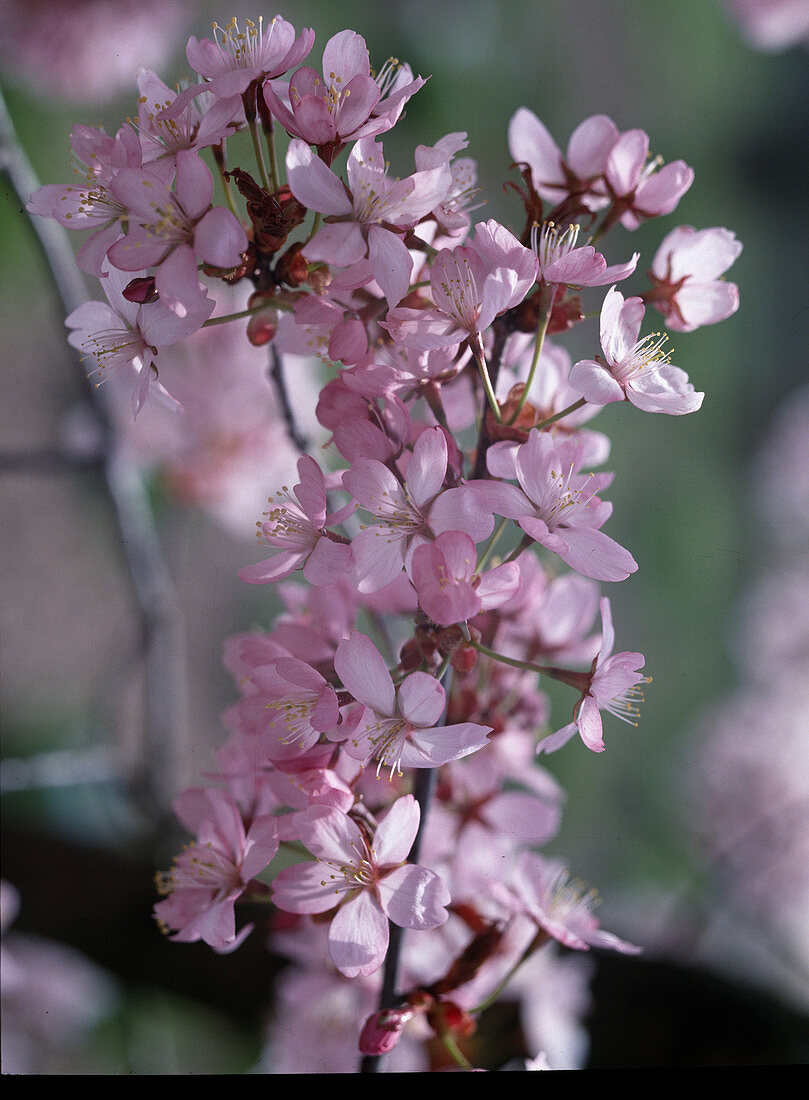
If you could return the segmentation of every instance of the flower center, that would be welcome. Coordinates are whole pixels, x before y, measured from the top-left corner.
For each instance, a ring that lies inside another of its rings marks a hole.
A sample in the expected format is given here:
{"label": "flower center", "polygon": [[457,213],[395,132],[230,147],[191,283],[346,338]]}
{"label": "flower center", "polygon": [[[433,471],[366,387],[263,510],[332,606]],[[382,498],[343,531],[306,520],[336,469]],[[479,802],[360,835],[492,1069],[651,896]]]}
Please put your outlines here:
{"label": "flower center", "polygon": [[564,230],[552,222],[544,222],[538,234],[538,226],[533,226],[531,233],[531,249],[537,254],[542,271],[565,256],[577,247],[577,241],[580,231],[580,225],[569,224]]}
{"label": "flower center", "polygon": [[667,333],[651,333],[634,345],[622,362],[613,364],[610,371],[619,382],[626,382],[636,374],[647,369],[656,370],[661,366],[670,362],[670,353],[664,352],[664,346],[668,339]]}

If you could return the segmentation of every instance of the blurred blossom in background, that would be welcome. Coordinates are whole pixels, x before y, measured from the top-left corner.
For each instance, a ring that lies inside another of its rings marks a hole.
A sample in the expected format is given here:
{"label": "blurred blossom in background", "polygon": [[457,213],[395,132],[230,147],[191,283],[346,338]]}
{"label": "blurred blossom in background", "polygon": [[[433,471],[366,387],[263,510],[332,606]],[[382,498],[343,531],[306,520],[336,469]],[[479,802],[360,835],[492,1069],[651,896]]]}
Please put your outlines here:
{"label": "blurred blossom in background", "polygon": [[[617,729],[604,755],[560,754],[553,767],[569,798],[556,848],[625,918],[609,925],[647,949],[639,960],[544,956],[519,976],[531,1012],[513,1025],[557,1067],[800,1062],[809,1054],[809,397],[806,387],[809,128],[809,0],[545,0],[444,0],[405,0],[387,10],[369,0],[302,2],[277,8],[297,26],[317,29],[317,48],[344,26],[363,34],[376,64],[397,55],[429,79],[384,150],[399,171],[412,162],[411,145],[465,129],[486,209],[475,216],[521,221],[509,191],[508,121],[520,106],[536,112],[562,148],[580,120],[598,112],[651,134],[653,154],[693,165],[696,180],[669,226],[729,227],[744,245],[729,277],[740,287],[740,311],[720,325],[672,340],[674,360],[706,395],[703,410],[678,426],[626,420],[620,407],[600,413],[613,438],[613,537],[631,547],[642,568],[611,598],[653,676],[639,729]],[[286,434],[266,354],[229,326],[209,329],[177,351],[170,368],[188,417],[149,407],[133,426],[126,387],[105,383],[130,468],[142,477],[182,617],[182,720],[154,760],[168,800],[161,807],[134,799],[117,777],[144,757],[144,633],[124,556],[125,542],[92,459],[96,431],[51,284],[16,199],[4,180],[0,220],[0,315],[3,333],[2,478],[3,806],[3,1070],[14,1073],[306,1072],[355,1066],[339,1023],[374,991],[347,984],[344,1005],[316,970],[283,971],[289,945],[277,934],[269,963],[251,941],[231,957],[211,959],[200,945],[168,947],[154,927],[152,873],[178,849],[168,799],[211,767],[234,688],[221,663],[225,638],[272,619],[265,595],[238,581],[236,570],[257,559],[254,531],[270,493],[294,474],[296,451]],[[115,130],[137,111],[137,69],[153,68],[169,86],[190,75],[183,53],[188,35],[208,35],[211,22],[262,15],[258,5],[114,0],[0,0],[0,79],[9,112],[41,184],[70,179],[69,129],[79,122]],[[290,397],[308,433],[322,365],[295,357],[286,371]],[[660,231],[631,237],[648,268]],[[400,1069],[421,1069],[422,1049],[400,1044]],[[292,1050],[282,1036],[293,1023],[311,1048]]]}

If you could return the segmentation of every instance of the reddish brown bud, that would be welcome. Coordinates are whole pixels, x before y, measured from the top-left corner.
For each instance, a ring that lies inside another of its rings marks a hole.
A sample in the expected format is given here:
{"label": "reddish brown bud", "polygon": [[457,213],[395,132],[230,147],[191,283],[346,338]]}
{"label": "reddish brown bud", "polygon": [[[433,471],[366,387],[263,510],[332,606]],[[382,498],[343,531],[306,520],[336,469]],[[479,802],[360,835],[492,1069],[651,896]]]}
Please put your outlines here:
{"label": "reddish brown bud", "polygon": [[466,644],[455,649],[450,660],[450,664],[454,670],[460,673],[468,673],[474,670],[476,666],[478,658],[478,651],[472,646]]}
{"label": "reddish brown bud", "polygon": [[155,282],[154,275],[132,279],[122,292],[122,296],[127,300],[133,303],[142,304],[153,302],[159,298],[155,288]]}
{"label": "reddish brown bud", "polygon": [[453,1001],[437,1001],[432,1011],[427,1012],[427,1020],[437,1035],[441,1036],[449,1032],[455,1037],[464,1038],[473,1034],[477,1026],[473,1017]]}
{"label": "reddish brown bud", "polygon": [[276,277],[279,282],[283,282],[292,287],[299,287],[305,282],[308,276],[308,263],[302,252],[302,246],[301,242],[296,242],[281,256],[277,262],[275,270]]}

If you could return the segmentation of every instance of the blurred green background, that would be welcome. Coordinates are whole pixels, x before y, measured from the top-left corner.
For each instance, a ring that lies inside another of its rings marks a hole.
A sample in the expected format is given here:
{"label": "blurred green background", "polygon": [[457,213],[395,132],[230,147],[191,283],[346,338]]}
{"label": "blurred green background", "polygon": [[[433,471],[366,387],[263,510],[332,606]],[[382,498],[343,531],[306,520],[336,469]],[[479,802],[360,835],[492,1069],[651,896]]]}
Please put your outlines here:
{"label": "blurred green background", "polygon": [[[659,896],[687,906],[701,895],[682,786],[695,752],[693,727],[706,707],[733,690],[737,674],[730,653],[738,597],[767,562],[751,494],[748,468],[776,407],[807,375],[809,221],[806,198],[809,163],[809,52],[801,47],[767,53],[750,47],[721,3],[710,0],[513,0],[401,0],[395,5],[351,1],[278,4],[283,17],[318,31],[313,60],[330,35],[348,26],[365,36],[374,66],[395,55],[430,80],[385,143],[385,153],[403,174],[411,170],[413,146],[466,130],[487,206],[476,214],[522,228],[522,212],[502,184],[511,177],[505,128],[517,107],[531,107],[563,147],[575,126],[590,114],[608,113],[621,129],[643,128],[663,160],[683,159],[695,169],[695,182],[672,215],[607,241],[610,263],[639,250],[644,270],[663,235],[678,224],[732,228],[745,247],[728,277],[740,287],[740,312],[720,325],[671,337],[672,359],[707,396],[701,413],[683,418],[633,416],[627,407],[607,407],[596,424],[613,439],[610,533],[641,563],[637,574],[611,591],[619,649],[641,649],[653,679],[638,729],[606,720],[607,751],[599,757],[571,747],[547,762],[570,792],[562,832],[551,848],[603,893],[605,924],[619,933],[621,911],[637,937],[643,898]],[[94,472],[16,469],[9,463],[3,477],[3,715],[5,876],[19,889],[22,901],[16,928],[63,939],[117,975],[115,1008],[100,1029],[38,1072],[117,1073],[237,1072],[251,1068],[260,1046],[260,1015],[220,989],[253,966],[257,1004],[273,973],[256,954],[209,966],[194,949],[168,948],[150,923],[151,869],[168,864],[179,837],[154,833],[106,771],[98,747],[133,750],[141,686],[138,625],[120,546],[102,484]],[[185,615],[190,738],[165,786],[190,782],[208,766],[220,732],[218,714],[235,696],[219,660],[224,637],[268,616],[266,597],[239,584],[234,571],[255,556],[252,539],[235,540],[206,517],[154,496],[160,536]],[[57,442],[81,390],[66,355],[62,319],[19,205],[4,180],[0,197],[3,454],[47,453]],[[6,61],[2,91],[24,147],[42,184],[70,181],[69,129],[75,122],[104,125],[111,134],[135,108],[135,82],[106,101],[78,102],[29,82]],[[158,70],[169,85],[186,74],[186,35],[208,36],[211,22],[276,13],[237,2],[224,10],[199,2],[166,7],[178,18],[172,59]],[[89,902],[106,892],[105,875],[117,899],[107,912]],[[106,54],[117,50],[110,35],[97,48]],[[161,40],[160,15],[154,14],[151,34]]]}

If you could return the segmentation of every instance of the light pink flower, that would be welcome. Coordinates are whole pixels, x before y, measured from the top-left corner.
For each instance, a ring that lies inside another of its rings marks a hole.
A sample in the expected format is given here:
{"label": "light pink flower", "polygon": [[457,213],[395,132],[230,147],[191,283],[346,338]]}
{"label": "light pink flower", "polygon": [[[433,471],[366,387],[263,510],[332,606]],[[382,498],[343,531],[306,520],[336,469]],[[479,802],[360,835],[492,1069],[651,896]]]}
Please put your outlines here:
{"label": "light pink flower", "polygon": [[136,372],[136,382],[131,399],[133,414],[136,418],[151,392],[175,409],[180,406],[159,381],[155,361],[160,349],[183,340],[201,327],[214,308],[214,302],[204,297],[197,301],[195,309],[181,318],[162,301],[139,305],[124,299],[121,292],[133,276],[133,272],[124,273],[105,265],[102,283],[109,304],[95,301],[84,303],[68,316],[65,323],[71,330],[67,341],[97,363],[89,375],[100,375],[102,380],[130,367]]}
{"label": "light pink flower", "polygon": [[649,137],[643,130],[635,129],[623,133],[610,150],[604,172],[606,185],[620,215],[621,224],[627,229],[634,230],[645,219],[670,213],[693,182],[694,171],[681,160],[661,166],[658,158],[649,160]]}
{"label": "light pink flower", "polygon": [[[247,19],[243,32],[234,16],[225,28],[214,25],[216,40],[189,38],[186,51],[187,59],[192,68],[206,80],[205,87],[219,98],[228,98],[243,94],[254,80],[275,79],[302,62],[314,45],[315,33],[312,29],[304,29],[297,37],[294,27],[278,15],[270,20],[266,32],[260,16],[257,24]],[[196,94],[200,89],[196,86],[192,91]]]}
{"label": "light pink flower", "polygon": [[243,113],[241,99],[218,100],[198,90],[199,105],[194,97],[184,96],[182,104],[174,109],[179,94],[170,88],[152,71],[143,68],[138,75],[138,118],[137,129],[143,153],[144,166],[165,158],[174,163],[177,153],[190,149],[195,151],[217,144],[234,132]]}
{"label": "light pink flower", "polygon": [[295,73],[286,87],[279,83],[266,83],[264,93],[268,108],[290,135],[322,149],[338,150],[345,143],[380,134],[392,127],[399,117],[406,102],[425,82],[421,77],[414,79],[408,65],[395,71],[385,66],[375,80],[370,74],[370,60],[364,38],[350,30],[344,30],[333,36],[324,47],[321,76],[314,68],[304,67]]}
{"label": "light pink flower", "polygon": [[173,933],[172,940],[189,943],[202,939],[216,951],[229,952],[239,946],[251,929],[250,924],[236,934],[234,905],[271,861],[278,850],[276,819],[270,815],[255,818],[246,832],[240,812],[232,794],[220,788],[209,788],[204,790],[187,792],[178,802],[177,810],[185,824],[191,824],[197,834],[196,841],[178,856],[171,871],[163,877],[161,888],[169,897],[153,906],[158,921]]}
{"label": "light pink flower", "polygon": [[441,250],[433,263],[430,279],[434,309],[395,308],[381,324],[396,342],[415,349],[428,350],[459,343],[485,332],[497,316],[521,302],[533,285],[537,276],[538,262],[535,253],[521,245],[517,238],[496,221],[492,220],[477,225],[475,239],[470,245]]}
{"label": "light pink flower", "polygon": [[568,870],[560,861],[547,859],[533,852],[523,852],[518,861],[512,879],[513,892],[500,889],[497,895],[504,899],[511,895],[515,908],[531,917],[537,925],[566,947],[582,951],[595,947],[615,950],[623,954],[639,954],[641,949],[600,928],[599,922],[592,911],[598,899],[594,890],[583,892],[581,884],[571,881]]}
{"label": "light pink flower", "polygon": [[388,920],[404,928],[427,930],[445,923],[450,895],[440,878],[428,868],[405,862],[418,832],[420,808],[411,794],[397,799],[371,836],[355,820],[335,809],[315,805],[295,818],[299,838],[317,860],[283,869],[273,882],[273,900],[279,908],[296,913],[322,913],[337,907],[329,927],[329,951],[335,966],[347,977],[375,973],[385,958],[389,941]]}
{"label": "light pink flower", "polygon": [[628,263],[608,266],[604,257],[590,245],[578,245],[580,226],[569,224],[564,229],[551,222],[544,222],[541,227],[533,226],[530,244],[537,255],[539,263],[538,279],[550,284],[580,287],[608,285],[624,279],[634,272],[640,254],[636,252]]}
{"label": "light pink flower", "polygon": [[743,33],[750,45],[765,51],[782,51],[796,44],[809,44],[809,10],[804,0],[724,0],[725,5],[732,16],[740,25]]}
{"label": "light pink flower", "polygon": [[545,126],[532,111],[521,107],[511,119],[508,132],[510,153],[517,164],[527,164],[530,169],[533,186],[541,198],[555,205],[572,196],[586,209],[594,211],[606,205],[608,200],[601,180],[610,150],[618,139],[619,131],[611,119],[603,115],[592,116],[580,124],[573,133],[564,157]]}
{"label": "light pink flower", "polygon": [[315,585],[330,585],[349,567],[352,553],[348,544],[329,536],[328,527],[341,521],[343,511],[327,515],[325,479],[321,469],[311,456],[303,455],[298,462],[299,483],[292,489],[297,500],[293,500],[286,486],[270,500],[271,506],[257,533],[260,541],[279,550],[271,558],[238,570],[240,579],[252,584],[274,583],[301,569],[308,582]]}
{"label": "light pink flower", "polygon": [[637,570],[637,564],[631,554],[599,529],[611,513],[611,505],[599,499],[598,491],[610,483],[613,475],[605,474],[580,475],[583,453],[582,445],[574,438],[557,443],[550,434],[534,430],[516,452],[514,467],[520,488],[504,482],[482,481],[472,483],[485,506],[498,514],[516,520],[526,534],[561,557],[572,569],[586,577],[604,581],[621,581]]}
{"label": "light pink flower", "polygon": [[410,285],[413,261],[403,239],[404,230],[412,227],[443,200],[451,183],[448,155],[441,150],[422,147],[419,171],[403,179],[389,180],[382,148],[372,137],[355,144],[347,161],[348,193],[342,182],[303,141],[292,140],[287,153],[287,169],[290,186],[296,198],[304,205],[327,216],[326,223],[305,246],[306,258],[348,268],[367,258],[369,274],[379,283],[391,309],[405,296]]}
{"label": "light pink flower", "polygon": [[242,703],[243,708],[251,708],[258,717],[257,723],[267,755],[273,761],[291,760],[304,754],[316,745],[323,735],[329,734],[336,729],[339,719],[339,708],[336,692],[318,671],[306,662],[294,657],[281,657],[267,665],[254,669],[250,679],[257,692],[248,696]]}
{"label": "light pink flower", "polygon": [[100,278],[106,275],[104,264],[107,252],[122,233],[122,221],[128,217],[127,206],[112,193],[111,184],[118,172],[125,168],[141,169],[142,151],[138,137],[133,128],[127,125],[121,127],[113,138],[102,130],[78,125],[71,130],[70,141],[78,172],[85,177],[81,185],[44,185],[32,195],[26,207],[29,213],[54,219],[67,229],[93,231],[77,253],[77,262],[82,271]]}
{"label": "light pink flower", "polygon": [[404,482],[400,481],[384,463],[376,459],[355,458],[343,479],[344,486],[365,510],[371,512],[380,522],[364,529],[355,536],[351,544],[358,589],[364,593],[376,591],[395,579],[403,567],[407,567],[413,550],[422,542],[448,530],[462,531],[476,542],[488,536],[493,526],[493,516],[482,512],[472,490],[464,486],[442,489],[448,466],[448,452],[446,438],[440,427],[426,429],[416,441],[408,463]]}
{"label": "light pink flower", "polygon": [[584,359],[573,365],[568,381],[572,389],[594,405],[604,405],[614,401],[628,401],[643,411],[681,415],[696,411],[701,407],[705,394],[696,391],[683,370],[671,364],[663,348],[666,338],[657,333],[638,339],[645,311],[642,299],[634,296],[625,300],[617,288],[612,287],[606,296],[601,310],[600,335],[604,359]]}
{"label": "light pink flower", "polygon": [[354,631],[338,645],[334,661],[335,669],[344,687],[361,706],[351,710],[345,722],[350,730],[344,745],[348,754],[362,761],[378,760],[378,771],[383,767],[390,768],[392,777],[404,767],[434,767],[473,753],[488,743],[491,727],[466,722],[440,726],[446,703],[444,688],[434,677],[419,671],[411,673],[396,687],[380,653],[366,634]]}
{"label": "light pink flower", "polygon": [[644,656],[636,652],[623,652],[613,655],[614,633],[610,604],[608,598],[601,598],[602,637],[599,651],[588,673],[568,672],[556,669],[554,677],[581,691],[581,697],[574,706],[574,721],[537,743],[537,752],[552,752],[563,746],[578,732],[587,747],[596,752],[604,751],[601,711],[606,711],[631,725],[636,725],[639,712],[637,702],[643,698],[641,686],[650,681],[639,671],[644,665]]}
{"label": "light pink flower", "polygon": [[411,576],[418,593],[421,608],[437,624],[446,626],[465,621],[483,610],[498,607],[514,596],[520,584],[520,570],[517,562],[505,563],[481,574],[476,573],[477,554],[475,544],[469,536],[459,531],[446,531],[437,536],[436,541],[418,546],[412,557]]}
{"label": "light pink flower", "polygon": [[670,329],[685,332],[726,319],[738,309],[739,301],[738,286],[721,278],[742,252],[742,245],[731,231],[720,227],[698,230],[688,226],[680,226],[666,236],[655,254],[650,271],[653,288],[643,298],[662,313]]}
{"label": "light pink flower", "polygon": [[110,263],[126,272],[157,266],[155,288],[162,299],[181,316],[188,310],[194,310],[205,293],[198,279],[198,261],[223,269],[232,269],[241,262],[241,255],[248,245],[246,233],[237,218],[226,208],[211,205],[213,196],[213,180],[209,170],[193,149],[177,153],[174,189],[144,170],[125,169],[118,173],[110,185],[113,196],[127,208],[128,231],[107,250]]}

